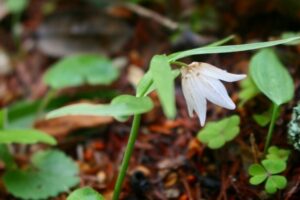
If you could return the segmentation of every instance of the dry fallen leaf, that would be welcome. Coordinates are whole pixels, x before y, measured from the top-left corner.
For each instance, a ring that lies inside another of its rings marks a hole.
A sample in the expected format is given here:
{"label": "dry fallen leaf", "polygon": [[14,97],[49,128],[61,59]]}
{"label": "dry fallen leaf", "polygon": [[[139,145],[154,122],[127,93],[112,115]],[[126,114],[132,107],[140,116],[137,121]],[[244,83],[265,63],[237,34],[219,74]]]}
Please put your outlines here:
{"label": "dry fallen leaf", "polygon": [[44,120],[36,122],[35,127],[38,129],[48,133],[56,137],[62,137],[66,135],[72,131],[82,128],[87,128],[92,127],[109,124],[113,122],[113,117],[105,116],[100,117],[90,116],[66,116],[64,117],[56,118],[54,119]]}

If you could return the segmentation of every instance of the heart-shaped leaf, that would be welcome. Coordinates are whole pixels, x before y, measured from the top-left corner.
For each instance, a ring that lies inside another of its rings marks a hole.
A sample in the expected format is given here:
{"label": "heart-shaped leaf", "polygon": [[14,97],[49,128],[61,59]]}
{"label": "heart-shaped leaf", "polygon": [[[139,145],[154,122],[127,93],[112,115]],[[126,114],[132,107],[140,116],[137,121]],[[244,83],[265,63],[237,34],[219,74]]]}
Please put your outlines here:
{"label": "heart-shaped leaf", "polygon": [[74,191],[67,197],[67,200],[105,200],[103,196],[91,188],[89,187],[83,187],[85,188],[81,188]]}
{"label": "heart-shaped leaf", "polygon": [[268,150],[268,154],[266,156],[267,159],[272,160],[281,159],[279,160],[287,161],[289,156],[291,152],[290,150],[285,149],[281,149],[276,146],[270,146]]}
{"label": "heart-shaped leaf", "polygon": [[284,189],[286,187],[287,183],[287,181],[285,177],[284,176],[276,175],[274,176],[270,176],[267,180],[265,185],[265,189],[268,193],[272,194],[276,192],[279,189]]}
{"label": "heart-shaped leaf", "polygon": [[56,140],[51,136],[43,132],[36,130],[32,129],[28,129],[12,130],[8,129],[6,130],[0,130],[0,144],[22,143],[23,144],[32,144],[40,142],[52,145],[54,145],[56,144]]}
{"label": "heart-shaped leaf", "polygon": [[112,83],[117,78],[119,73],[110,60],[106,58],[94,55],[75,55],[63,59],[59,61],[50,68],[46,73],[44,77],[44,82],[54,89],[61,89],[61,88],[78,86],[86,84],[96,85],[97,84],[102,84],[106,85]]}
{"label": "heart-shaped leaf", "polygon": [[250,73],[252,78],[259,90],[263,93],[273,102],[278,106],[289,101],[293,98],[294,94],[294,84],[292,79],[289,73],[286,69],[280,62],[276,55],[272,49],[263,49],[258,52],[251,60],[250,65]]}
{"label": "heart-shaped leaf", "polygon": [[277,174],[282,172],[286,169],[286,165],[285,161],[277,159],[278,160],[273,160],[267,159],[262,161],[262,164],[267,171],[269,173],[273,174]]}
{"label": "heart-shaped leaf", "polygon": [[3,180],[6,188],[11,193],[16,197],[24,199],[49,199],[49,197],[53,197],[62,192],[66,191],[79,183],[79,179],[77,175],[79,170],[76,164],[68,157],[62,152],[55,150],[47,150],[49,151],[39,152],[33,155],[32,160],[32,165],[28,169],[22,170],[21,169],[9,170],[4,174]]}
{"label": "heart-shaped leaf", "polygon": [[240,120],[239,116],[235,115],[232,116],[227,118],[225,118],[217,122],[210,122],[198,133],[197,138],[202,142],[207,144],[209,148],[216,149],[222,147],[225,143],[234,139],[238,134],[240,129],[239,126]]}
{"label": "heart-shaped leaf", "polygon": [[82,103],[64,107],[50,112],[47,116],[48,118],[52,118],[69,115],[80,115],[101,116],[125,116],[139,114],[146,112],[151,110],[153,106],[152,100],[148,97],[136,97],[129,95],[121,95],[112,100],[111,104],[99,105]]}

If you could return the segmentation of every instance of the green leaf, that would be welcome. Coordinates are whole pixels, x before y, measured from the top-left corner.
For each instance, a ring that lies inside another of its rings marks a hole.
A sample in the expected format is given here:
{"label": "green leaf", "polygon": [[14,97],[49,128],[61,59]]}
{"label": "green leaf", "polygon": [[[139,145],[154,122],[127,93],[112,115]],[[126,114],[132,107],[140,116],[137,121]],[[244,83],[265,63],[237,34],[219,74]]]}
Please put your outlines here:
{"label": "green leaf", "polygon": [[28,0],[5,0],[5,4],[9,11],[15,14],[18,13],[19,13],[26,9],[26,8],[28,4]]}
{"label": "green leaf", "polygon": [[50,199],[50,197],[53,197],[60,193],[68,190],[79,183],[79,178],[77,175],[79,172],[77,165],[70,158],[66,156],[63,152],[55,150],[47,150],[49,151],[39,152],[33,155],[32,160],[32,165],[27,169],[23,170],[19,169],[13,170],[8,170],[4,175],[3,179],[6,189],[16,197],[24,199]]}
{"label": "green leaf", "polygon": [[61,89],[67,87],[82,86],[80,85],[89,84],[93,85],[102,84],[107,85],[112,83],[113,81],[117,79],[119,73],[110,60],[106,58],[94,55],[75,55],[63,59],[59,61],[50,68],[46,73],[44,77],[44,82],[54,89]]}
{"label": "green leaf", "polygon": [[250,66],[250,73],[252,78],[256,85],[260,90],[263,93],[273,102],[277,105],[280,105],[289,101],[293,98],[294,92],[294,84],[292,79],[289,73],[286,69],[280,62],[276,55],[272,49],[265,49],[260,51],[251,59]]}
{"label": "green leaf", "polygon": [[162,105],[163,110],[165,114],[168,118],[174,118],[176,114],[175,97],[174,81],[173,79],[172,70],[170,65],[168,61],[168,57],[164,55],[155,55],[152,59],[150,63],[150,72],[152,76],[153,82],[154,85],[157,90],[158,96]]}
{"label": "green leaf", "polygon": [[267,176],[267,174],[263,174],[261,175],[256,175],[252,177],[251,176],[249,183],[250,181],[250,184],[254,185],[258,185],[262,183],[266,180]]}
{"label": "green leaf", "polygon": [[[139,83],[138,83],[136,92],[136,96],[139,97],[146,96],[150,93],[156,89],[153,83],[152,74],[148,71],[143,77]],[[174,80],[180,73],[180,70],[176,69],[174,70],[172,70],[172,75]]]}
{"label": "green leaf", "polygon": [[7,109],[5,108],[3,109],[1,109],[0,112],[0,129],[4,129],[6,127],[7,121]]}
{"label": "green leaf", "polygon": [[184,51],[178,52],[168,55],[169,61],[175,61],[182,58],[194,55],[208,54],[225,53],[236,52],[252,50],[269,47],[273,46],[287,43],[295,41],[300,39],[300,37],[295,37],[291,38],[279,40],[266,42],[255,43],[236,45],[215,46],[211,47],[202,47]]}
{"label": "green leaf", "polygon": [[252,177],[250,179],[250,183],[253,185],[258,185],[265,181],[268,176],[268,174],[265,168],[259,164],[253,164],[249,167],[248,172]]}
{"label": "green leaf", "polygon": [[278,188],[279,189],[284,189],[286,187],[287,183],[286,177],[282,176],[276,175],[278,176],[270,176],[267,180],[265,186],[265,188],[266,192],[272,194],[276,192]]}
{"label": "green leaf", "polygon": [[253,176],[257,175],[261,175],[266,174],[267,171],[266,171],[264,167],[259,164],[252,164],[249,168],[248,170],[249,174]]}
{"label": "green leaf", "polygon": [[[274,105],[271,105],[268,110],[264,112],[261,114],[255,114],[254,113],[253,118],[256,122],[257,123],[261,126],[263,127],[265,126],[271,122],[271,120],[273,113]],[[277,112],[276,115],[275,119],[278,119],[279,115],[280,117],[280,112]]]}
{"label": "green leaf", "polygon": [[207,144],[209,148],[216,149],[222,147],[225,143],[234,139],[238,134],[240,129],[239,128],[240,119],[238,115],[233,115],[233,116],[225,118],[217,122],[210,122],[197,134],[197,138],[202,142]]}
{"label": "green leaf", "polygon": [[7,145],[1,144],[0,145],[0,160],[2,160],[5,164],[6,169],[12,169],[16,167],[16,163],[15,163],[14,159],[8,149]]}
{"label": "green leaf", "polygon": [[248,77],[240,82],[241,90],[239,93],[239,99],[242,101],[239,104],[239,106],[242,106],[247,102],[253,98],[260,93],[259,89],[258,89],[250,76],[248,76]]}
{"label": "green leaf", "polygon": [[[300,35],[300,33],[298,32],[285,32],[281,34],[281,38],[284,39],[290,38],[293,37],[299,37]],[[291,46],[300,44],[300,41],[297,40],[297,41],[290,42],[285,44],[285,45],[289,45]]]}
{"label": "green leaf", "polygon": [[272,160],[281,159],[279,160],[287,161],[289,156],[291,152],[290,150],[285,149],[281,149],[276,146],[270,146],[268,150],[268,154],[266,156],[267,159]]}
{"label": "green leaf", "polygon": [[52,145],[54,145],[56,144],[56,140],[51,136],[43,132],[37,130],[31,129],[22,129],[20,130],[0,130],[0,144],[23,143],[21,144],[32,144],[40,142]]}
{"label": "green leaf", "polygon": [[67,200],[105,200],[104,197],[94,190],[92,188],[88,187],[83,187],[85,188],[81,188],[74,191],[67,197]]}
{"label": "green leaf", "polygon": [[70,115],[79,115],[102,116],[125,116],[130,115],[141,114],[150,111],[153,107],[153,103],[149,97],[136,97],[129,95],[121,95],[112,100],[111,104],[100,105],[83,103],[73,105],[64,107],[50,112],[47,116],[48,118],[52,118]]}
{"label": "green leaf", "polygon": [[286,165],[285,161],[277,159],[278,160],[271,160],[267,159],[262,161],[262,164],[267,171],[268,173],[273,174],[277,174],[282,172],[286,169]]}

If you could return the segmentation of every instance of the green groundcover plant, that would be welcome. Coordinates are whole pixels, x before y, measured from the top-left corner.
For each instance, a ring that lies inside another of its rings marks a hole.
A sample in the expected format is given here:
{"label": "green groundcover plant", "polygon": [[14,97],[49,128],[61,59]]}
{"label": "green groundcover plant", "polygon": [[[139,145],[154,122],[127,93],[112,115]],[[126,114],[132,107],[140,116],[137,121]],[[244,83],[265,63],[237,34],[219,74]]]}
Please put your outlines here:
{"label": "green groundcover plant", "polygon": [[[51,112],[46,116],[50,118],[73,115],[112,116],[120,120],[124,120],[133,115],[132,127],[124,156],[114,190],[113,200],[118,200],[126,173],[140,124],[141,114],[148,112],[154,107],[152,101],[147,95],[153,91],[157,91],[158,96],[165,114],[170,120],[176,117],[175,94],[175,85],[174,80],[181,72],[182,78],[182,89],[187,104],[189,116],[193,116],[194,110],[198,116],[201,126],[204,126],[206,119],[207,100],[211,102],[227,109],[234,109],[235,105],[230,98],[224,86],[221,81],[232,82],[244,79],[247,75],[240,75],[232,74],[206,63],[194,62],[189,65],[178,60],[194,55],[224,53],[228,53],[260,49],[251,60],[250,67],[250,74],[252,83],[245,84],[245,88],[250,87],[254,84],[257,89],[244,93],[244,103],[255,96],[258,92],[261,92],[272,101],[273,106],[267,138],[265,146],[265,155],[271,140],[273,130],[278,112],[281,105],[291,100],[293,96],[294,88],[293,82],[288,72],[281,63],[277,57],[273,49],[267,48],[276,45],[289,43],[300,39],[299,37],[295,37],[274,41],[248,44],[219,46],[228,41],[228,38],[208,46],[174,53],[169,55],[155,55],[151,60],[149,69],[136,87],[136,95],[121,95],[114,98],[110,104],[102,104],[98,105],[90,104],[77,104],[61,108]],[[258,184],[266,181],[266,191],[272,193],[286,186],[286,179],[278,174],[282,172],[286,167],[285,161],[278,159],[269,159],[269,158],[249,168],[249,172],[252,177],[250,182],[253,184]],[[217,122],[210,122],[198,135],[199,140],[203,142],[212,148],[219,148],[229,141],[236,137],[239,132],[239,117],[235,115]],[[94,199],[102,199],[100,195],[97,196],[92,190],[88,189],[83,190],[78,189],[68,199],[76,199],[76,195],[83,199],[88,199],[87,195],[96,195]],[[49,76],[45,76],[45,80],[55,88],[59,88],[59,85],[53,85],[49,80]],[[74,84],[76,84],[83,80],[78,78]],[[86,79],[92,83],[94,79]],[[114,79],[115,75],[110,79]]]}

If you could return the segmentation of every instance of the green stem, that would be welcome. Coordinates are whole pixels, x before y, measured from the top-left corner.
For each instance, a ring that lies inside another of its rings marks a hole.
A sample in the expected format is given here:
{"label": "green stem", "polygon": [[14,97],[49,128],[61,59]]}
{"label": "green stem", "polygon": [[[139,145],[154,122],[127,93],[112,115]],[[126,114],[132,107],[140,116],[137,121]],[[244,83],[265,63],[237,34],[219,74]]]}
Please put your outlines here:
{"label": "green stem", "polygon": [[207,45],[204,47],[212,47],[219,46],[226,43],[231,40],[235,38],[235,35],[231,35],[227,37],[220,40]]}
{"label": "green stem", "polygon": [[40,104],[38,108],[37,115],[36,115],[37,117],[35,118],[40,118],[43,113],[44,109],[45,110],[49,103],[53,98],[56,94],[57,91],[53,89],[49,90],[51,91],[48,91],[44,98],[42,99]]}
{"label": "green stem", "polygon": [[279,108],[279,106],[274,104],[273,107],[272,115],[271,120],[271,122],[269,126],[268,133],[266,140],[264,151],[264,154],[266,154],[272,137],[273,131],[275,124],[277,115]]}
{"label": "green stem", "polygon": [[181,62],[177,61],[174,61],[170,62],[170,64],[174,64],[179,66],[182,67],[188,67],[188,64]]}
{"label": "green stem", "polygon": [[138,130],[140,125],[141,115],[139,114],[135,115],[134,114],[130,135],[128,141],[123,159],[118,177],[115,185],[113,197],[113,200],[118,200],[121,190],[122,184],[126,175],[126,173],[129,163],[134,147],[135,142],[138,134]]}

